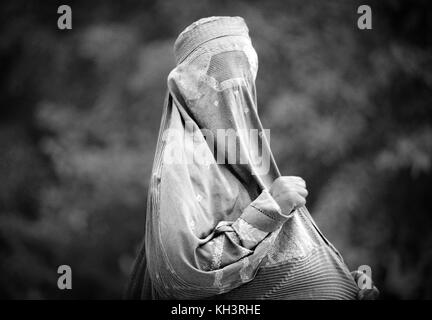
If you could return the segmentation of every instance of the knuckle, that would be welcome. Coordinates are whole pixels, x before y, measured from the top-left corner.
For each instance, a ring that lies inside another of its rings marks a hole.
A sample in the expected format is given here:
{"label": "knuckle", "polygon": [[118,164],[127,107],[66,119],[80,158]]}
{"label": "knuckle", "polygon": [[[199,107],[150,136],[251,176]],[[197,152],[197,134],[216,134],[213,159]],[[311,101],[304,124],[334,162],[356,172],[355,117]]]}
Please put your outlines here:
{"label": "knuckle", "polygon": [[296,195],[296,193],[290,190],[289,189],[286,193],[287,198],[291,199],[295,199]]}

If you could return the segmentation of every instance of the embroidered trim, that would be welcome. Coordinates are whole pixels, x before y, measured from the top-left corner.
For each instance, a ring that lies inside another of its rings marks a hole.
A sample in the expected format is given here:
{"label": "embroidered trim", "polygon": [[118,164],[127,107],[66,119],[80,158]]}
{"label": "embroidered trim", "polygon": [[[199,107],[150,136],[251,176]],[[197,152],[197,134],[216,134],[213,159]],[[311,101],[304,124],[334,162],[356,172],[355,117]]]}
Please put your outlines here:
{"label": "embroidered trim", "polygon": [[233,228],[235,228],[240,237],[242,241],[244,246],[250,248],[254,246],[268,235],[268,233],[260,230],[256,228],[240,217],[233,225]]}
{"label": "embroidered trim", "polygon": [[243,283],[249,280],[249,276],[246,270],[250,264],[249,260],[248,258],[244,258],[242,261],[243,265],[239,273],[240,273],[240,277]]}
{"label": "embroidered trim", "polygon": [[219,269],[221,264],[223,249],[224,242],[224,238],[222,237],[218,237],[213,240],[213,257],[211,267],[214,270]]}
{"label": "embroidered trim", "polygon": [[217,270],[215,273],[215,279],[213,285],[213,286],[218,287],[222,287],[222,282],[221,282],[223,275],[223,271],[221,270]]}
{"label": "embroidered trim", "polygon": [[191,230],[195,235],[196,229],[196,225],[194,220],[192,219],[189,220],[189,225],[191,229]]}
{"label": "embroidered trim", "polygon": [[260,208],[259,208],[252,204],[250,204],[250,206],[262,213],[268,217],[275,221],[280,221],[276,219],[274,218],[276,217],[274,217],[270,214],[266,212]]}

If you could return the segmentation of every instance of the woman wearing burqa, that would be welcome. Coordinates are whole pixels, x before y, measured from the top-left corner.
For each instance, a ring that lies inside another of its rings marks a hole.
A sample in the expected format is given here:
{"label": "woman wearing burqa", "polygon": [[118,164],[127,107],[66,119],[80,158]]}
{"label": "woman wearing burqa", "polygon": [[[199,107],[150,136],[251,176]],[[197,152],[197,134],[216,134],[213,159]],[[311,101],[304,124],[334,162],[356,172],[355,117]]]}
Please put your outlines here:
{"label": "woman wearing burqa", "polygon": [[239,17],[213,17],[199,20],[184,30],[175,42],[176,68],[168,75],[168,91],[165,103],[149,189],[144,242],[136,261],[127,293],[127,298],[158,299],[355,299],[359,289],[338,252],[318,229],[304,205],[307,194],[305,183],[301,178],[280,176],[257,112],[255,81],[258,63],[244,20]]}

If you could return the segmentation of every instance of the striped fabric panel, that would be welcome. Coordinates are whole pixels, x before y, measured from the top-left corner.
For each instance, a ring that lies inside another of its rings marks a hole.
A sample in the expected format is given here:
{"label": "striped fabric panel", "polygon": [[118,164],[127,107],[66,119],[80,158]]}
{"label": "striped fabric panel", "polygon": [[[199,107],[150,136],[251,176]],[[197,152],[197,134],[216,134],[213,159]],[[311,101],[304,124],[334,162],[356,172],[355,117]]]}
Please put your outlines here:
{"label": "striped fabric panel", "polygon": [[[217,292],[223,288],[214,287],[215,295],[209,299],[231,299],[235,300],[250,299],[316,300],[335,300],[356,299],[358,290],[359,290],[341,256],[319,232],[313,225],[306,212],[299,212],[299,217],[303,226],[307,229],[308,233],[314,240],[313,248],[304,256],[297,255],[293,258],[288,258],[272,264],[269,260],[263,262],[254,279],[226,293]],[[166,269],[159,271],[160,280],[165,284],[164,289],[165,293],[161,295],[154,291],[153,299],[165,299],[170,298],[169,292],[175,292],[177,296],[170,296],[175,299],[190,299],[195,296],[198,300],[201,295],[201,288],[190,286],[177,277],[165,278],[167,272],[175,275],[174,270]]]}
{"label": "striped fabric panel", "polygon": [[324,245],[314,249],[310,256],[300,260],[294,260],[270,266],[261,267],[253,281],[244,285],[225,294],[214,297],[216,299],[281,299],[288,300],[292,299],[301,300],[326,300],[330,299],[335,300],[356,299],[358,288],[352,278],[344,264],[330,247]]}

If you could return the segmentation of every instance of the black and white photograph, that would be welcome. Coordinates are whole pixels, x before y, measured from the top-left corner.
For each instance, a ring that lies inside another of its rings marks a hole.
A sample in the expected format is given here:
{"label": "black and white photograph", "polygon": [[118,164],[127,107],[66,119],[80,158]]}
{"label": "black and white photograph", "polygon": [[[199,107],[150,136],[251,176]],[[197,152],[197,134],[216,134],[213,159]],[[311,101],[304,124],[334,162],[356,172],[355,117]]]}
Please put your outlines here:
{"label": "black and white photograph", "polygon": [[[432,300],[432,2],[424,0],[325,0],[243,0],[239,1],[181,0],[70,1],[8,0],[0,2],[0,300],[157,300],[170,302],[166,317],[187,316],[193,318],[229,314],[260,316],[267,300]],[[190,302],[211,301],[201,307]]]}

